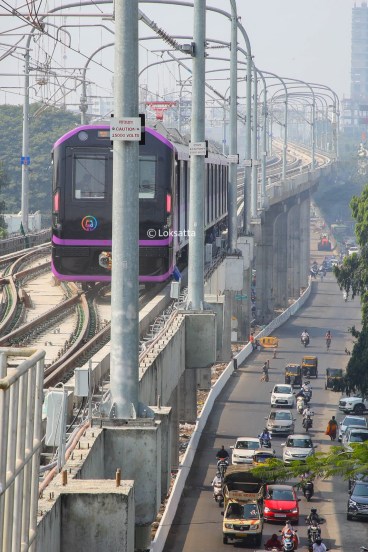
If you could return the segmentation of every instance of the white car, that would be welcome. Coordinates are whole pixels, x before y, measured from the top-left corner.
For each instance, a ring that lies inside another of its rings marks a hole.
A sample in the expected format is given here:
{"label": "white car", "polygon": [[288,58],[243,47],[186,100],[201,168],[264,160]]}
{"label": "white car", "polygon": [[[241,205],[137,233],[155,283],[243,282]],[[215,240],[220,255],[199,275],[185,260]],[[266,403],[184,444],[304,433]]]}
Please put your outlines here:
{"label": "white car", "polygon": [[317,445],[313,445],[311,438],[307,435],[303,434],[292,434],[294,435],[289,435],[285,443],[282,443],[283,448],[283,460],[286,465],[296,460],[301,461],[314,454],[314,449]]}
{"label": "white car", "polygon": [[350,427],[345,433],[342,439],[342,443],[347,451],[352,451],[352,447],[350,445],[354,443],[361,443],[368,440],[368,429],[360,428]]}
{"label": "white car", "polygon": [[230,447],[232,450],[232,464],[235,465],[247,463],[251,464],[255,450],[259,449],[259,438],[249,437],[239,437],[236,441],[235,445]]}
{"label": "white car", "polygon": [[295,400],[292,385],[286,384],[276,384],[273,389],[271,393],[271,407],[276,407],[280,406],[293,408]]}
{"label": "white car", "polygon": [[341,441],[343,436],[348,428],[351,426],[358,427],[358,426],[367,429],[368,427],[366,418],[361,416],[356,416],[348,415],[339,423],[338,441]]}

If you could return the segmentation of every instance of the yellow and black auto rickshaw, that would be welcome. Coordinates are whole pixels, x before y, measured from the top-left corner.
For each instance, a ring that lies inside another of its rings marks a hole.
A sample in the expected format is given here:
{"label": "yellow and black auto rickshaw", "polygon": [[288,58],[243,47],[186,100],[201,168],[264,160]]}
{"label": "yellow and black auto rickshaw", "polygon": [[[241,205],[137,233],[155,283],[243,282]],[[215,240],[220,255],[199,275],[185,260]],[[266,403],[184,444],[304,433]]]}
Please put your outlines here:
{"label": "yellow and black auto rickshaw", "polygon": [[291,384],[294,388],[294,386],[298,386],[301,387],[302,385],[302,373],[301,366],[298,364],[289,363],[285,368],[285,383],[287,384]]}
{"label": "yellow and black auto rickshaw", "polygon": [[313,377],[317,378],[318,376],[318,357],[316,356],[304,356],[302,360],[302,376],[308,378]]}
{"label": "yellow and black auto rickshaw", "polygon": [[335,391],[342,391],[344,387],[343,371],[342,369],[332,368],[327,368],[326,370],[326,374],[325,389],[329,389]]}

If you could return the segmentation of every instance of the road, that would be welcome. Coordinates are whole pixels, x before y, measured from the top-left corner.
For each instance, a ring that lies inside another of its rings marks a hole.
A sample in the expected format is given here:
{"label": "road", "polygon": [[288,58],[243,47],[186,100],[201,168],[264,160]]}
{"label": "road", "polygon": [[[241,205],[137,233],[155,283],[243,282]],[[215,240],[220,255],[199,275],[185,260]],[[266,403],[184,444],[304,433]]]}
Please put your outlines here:
{"label": "road", "polygon": [[[345,303],[333,275],[329,272],[323,281],[314,281],[310,297],[303,308],[275,333],[280,341],[276,360],[268,351],[254,352],[239,369],[238,374],[233,376],[216,402],[199,444],[198,450],[172,527],[165,546],[164,552],[215,552],[227,550],[233,545],[223,545],[222,540],[222,522],[221,511],[212,498],[211,482],[216,471],[215,454],[223,443],[228,450],[238,436],[256,436],[263,429],[266,417],[270,411],[270,393],[274,384],[283,382],[283,369],[288,362],[300,362],[304,353],[317,355],[319,359],[319,376],[317,380],[312,379],[313,395],[311,406],[315,413],[314,426],[310,433],[318,451],[327,451],[332,443],[324,433],[328,421],[334,413],[339,421],[344,416],[336,410],[341,394],[324,390],[324,377],[327,366],[345,368],[348,358],[344,349],[352,350],[352,339],[347,329],[354,324],[359,326],[360,314],[359,298]],[[367,545],[367,524],[363,522],[350,522],[346,521],[347,482],[337,479],[315,482],[315,495],[309,504],[299,491],[301,516],[298,531],[301,543],[299,550],[307,548],[305,517],[313,506],[327,522],[322,525],[322,535],[328,548],[345,552],[357,551],[362,544]],[[270,359],[270,383],[260,383],[261,369],[264,361]],[[306,349],[302,348],[299,337],[305,327],[311,336],[310,346]],[[264,542],[273,533],[278,531],[282,526],[266,523],[264,529]],[[283,437],[274,437],[273,443],[277,456],[281,458]],[[324,335],[328,328],[332,333],[333,338],[330,352],[326,351]],[[302,432],[301,417],[293,408],[297,420],[295,431]],[[254,550],[252,544],[239,544],[234,547]]]}

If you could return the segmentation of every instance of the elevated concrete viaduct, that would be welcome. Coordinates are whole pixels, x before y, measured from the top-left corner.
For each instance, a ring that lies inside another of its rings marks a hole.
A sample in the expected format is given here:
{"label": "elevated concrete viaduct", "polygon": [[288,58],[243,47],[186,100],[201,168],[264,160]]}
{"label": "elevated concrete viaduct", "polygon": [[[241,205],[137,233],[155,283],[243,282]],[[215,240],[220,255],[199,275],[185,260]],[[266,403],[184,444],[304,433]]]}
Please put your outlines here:
{"label": "elevated concrete viaduct", "polygon": [[[97,390],[96,404],[100,403],[100,411],[95,411],[78,445],[63,467],[67,475],[59,473],[43,492],[38,507],[38,525],[36,541],[31,550],[39,552],[69,552],[73,547],[68,535],[77,534],[79,552],[99,552],[104,548],[130,552],[148,549],[151,537],[151,525],[155,520],[162,500],[168,492],[172,468],[179,468],[178,434],[179,422],[195,423],[197,419],[197,390],[211,387],[211,368],[216,360],[229,361],[231,357],[230,336],[235,339],[248,332],[252,270],[256,267],[257,319],[266,322],[274,317],[275,309],[284,309],[290,301],[299,297],[301,288],[306,286],[309,270],[309,227],[310,195],[322,174],[331,170],[328,165],[308,173],[303,173],[267,187],[267,204],[252,223],[253,236],[240,236],[238,240],[239,254],[225,257],[208,278],[205,288],[206,310],[198,312],[176,310],[163,331],[141,356],[139,370],[139,400],[144,409],[142,418],[115,423],[103,411],[103,400],[109,368],[109,345],[105,346],[92,361],[91,386]],[[82,400],[74,394],[74,378],[65,385],[76,406]],[[114,481],[117,470],[121,470],[121,477]],[[101,380],[105,380],[105,388],[99,386]]]}

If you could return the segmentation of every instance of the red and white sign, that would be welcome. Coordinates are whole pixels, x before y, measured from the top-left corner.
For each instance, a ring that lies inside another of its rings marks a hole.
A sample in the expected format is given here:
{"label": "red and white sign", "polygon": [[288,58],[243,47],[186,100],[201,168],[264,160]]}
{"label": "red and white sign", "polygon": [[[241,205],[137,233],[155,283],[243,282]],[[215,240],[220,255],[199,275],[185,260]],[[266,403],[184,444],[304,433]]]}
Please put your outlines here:
{"label": "red and white sign", "polygon": [[112,118],[110,124],[110,140],[129,141],[141,141],[141,121],[140,117],[132,117],[130,118]]}
{"label": "red and white sign", "polygon": [[155,112],[156,117],[156,120],[163,120],[164,112],[168,109],[177,105],[177,101],[149,101],[144,103],[149,107]]}

